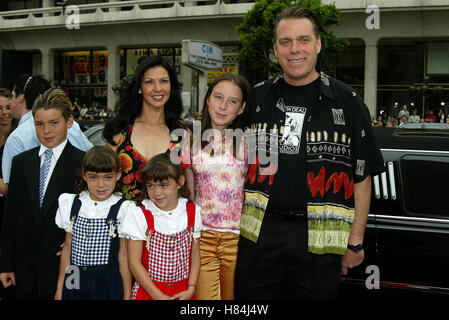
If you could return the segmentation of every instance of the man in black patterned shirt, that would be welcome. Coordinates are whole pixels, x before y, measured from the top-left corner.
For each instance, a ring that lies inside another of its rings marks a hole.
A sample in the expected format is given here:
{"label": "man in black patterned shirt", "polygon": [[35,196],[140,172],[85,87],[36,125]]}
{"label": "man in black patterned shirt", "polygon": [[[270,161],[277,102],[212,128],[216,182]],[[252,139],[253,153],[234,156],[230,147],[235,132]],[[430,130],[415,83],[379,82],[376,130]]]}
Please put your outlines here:
{"label": "man in black patterned shirt", "polygon": [[[284,74],[255,86],[250,95],[245,112],[245,125],[249,130],[250,150],[267,151],[276,155],[277,162],[263,166],[259,152],[251,160],[245,187],[245,201],[241,221],[241,235],[239,245],[235,284],[237,299],[333,299],[337,296],[341,273],[346,274],[347,270],[360,264],[364,260],[363,239],[370,204],[371,186],[371,176],[383,170],[382,156],[372,134],[369,112],[359,95],[347,85],[316,70],[317,57],[321,49],[321,40],[316,20],[310,10],[298,6],[284,9],[276,18],[274,31],[274,51]],[[264,131],[269,134],[269,139],[260,138]]]}

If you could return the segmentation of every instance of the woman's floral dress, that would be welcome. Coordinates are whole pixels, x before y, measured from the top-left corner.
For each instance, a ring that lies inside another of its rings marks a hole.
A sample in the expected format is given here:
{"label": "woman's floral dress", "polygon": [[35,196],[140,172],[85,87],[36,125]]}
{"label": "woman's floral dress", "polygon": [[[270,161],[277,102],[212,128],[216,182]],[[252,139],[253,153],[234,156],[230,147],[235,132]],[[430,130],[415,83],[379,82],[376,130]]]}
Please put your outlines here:
{"label": "woman's floral dress", "polygon": [[[142,179],[140,175],[141,170],[149,159],[146,159],[133,145],[131,141],[131,137],[133,130],[133,125],[131,125],[128,130],[124,131],[117,147],[117,152],[122,170],[122,176],[121,180],[122,184],[122,190],[124,197],[128,200],[134,199],[139,193],[143,191],[145,182]],[[178,136],[171,134],[170,137],[170,145],[166,152],[170,152],[180,146],[178,140]],[[189,166],[189,160],[180,158],[184,169]],[[177,123],[178,127],[182,129],[186,128],[179,123]]]}

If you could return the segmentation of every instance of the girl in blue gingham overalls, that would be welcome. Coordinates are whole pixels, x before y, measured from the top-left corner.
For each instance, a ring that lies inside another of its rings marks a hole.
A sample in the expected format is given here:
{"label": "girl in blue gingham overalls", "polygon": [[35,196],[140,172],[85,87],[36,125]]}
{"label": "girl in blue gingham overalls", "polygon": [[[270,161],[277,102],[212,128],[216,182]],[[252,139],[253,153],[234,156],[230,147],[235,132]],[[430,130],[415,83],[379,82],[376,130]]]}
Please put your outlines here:
{"label": "girl in blue gingham overalls", "polygon": [[55,299],[72,300],[118,300],[130,298],[132,278],[127,265],[126,239],[118,232],[118,228],[129,209],[135,206],[133,202],[122,199],[121,194],[115,192],[121,188],[116,185],[121,175],[120,161],[114,151],[106,147],[95,146],[86,153],[82,163],[82,179],[78,189],[83,191],[78,195],[64,193],[59,198],[59,207],[55,220],[57,225],[66,231],[66,238],[61,255],[61,260],[57,290],[55,294]]}

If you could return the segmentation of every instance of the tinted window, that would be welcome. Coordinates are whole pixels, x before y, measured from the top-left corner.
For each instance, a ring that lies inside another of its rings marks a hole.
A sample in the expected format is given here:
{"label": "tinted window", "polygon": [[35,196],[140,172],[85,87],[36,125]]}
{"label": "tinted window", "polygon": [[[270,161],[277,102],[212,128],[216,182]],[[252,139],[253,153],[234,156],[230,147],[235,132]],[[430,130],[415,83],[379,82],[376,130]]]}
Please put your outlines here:
{"label": "tinted window", "polygon": [[102,133],[103,135],[103,128],[102,128],[98,130],[89,137],[88,138],[93,145],[105,145],[106,143],[105,138],[104,140]]}
{"label": "tinted window", "polygon": [[437,156],[425,156],[407,155],[402,158],[400,162],[401,176],[403,186],[403,204],[405,211],[413,215],[442,216],[449,218],[449,157]]}

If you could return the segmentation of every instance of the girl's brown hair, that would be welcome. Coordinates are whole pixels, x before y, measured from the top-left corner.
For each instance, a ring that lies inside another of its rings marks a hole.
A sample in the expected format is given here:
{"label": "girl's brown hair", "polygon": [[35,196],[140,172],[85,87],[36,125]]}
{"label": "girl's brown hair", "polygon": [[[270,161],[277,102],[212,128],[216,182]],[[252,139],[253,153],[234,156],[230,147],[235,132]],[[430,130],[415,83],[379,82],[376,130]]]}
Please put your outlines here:
{"label": "girl's brown hair", "polygon": [[[201,136],[202,138],[205,131],[212,128],[212,121],[208,109],[208,105],[207,101],[211,95],[214,88],[218,84],[222,81],[229,81],[233,83],[239,87],[242,93],[242,99],[241,104],[243,105],[247,100],[250,90],[250,86],[247,80],[242,76],[227,72],[219,75],[210,85],[207,92],[204,100],[203,107],[201,126]],[[242,129],[242,114],[237,116],[229,127],[229,129]],[[201,150],[209,144],[209,141],[201,141]],[[236,155],[236,145],[234,142],[233,147],[234,147],[233,152],[234,158]]]}
{"label": "girl's brown hair", "polygon": [[[145,185],[150,182],[161,182],[170,178],[174,179],[178,184],[181,176],[184,176],[183,170],[181,164],[174,164],[170,158],[170,154],[166,152],[157,155],[150,159],[141,170],[140,175],[145,184]],[[134,200],[140,205],[143,199],[148,198],[147,192],[145,187],[145,191],[140,193],[138,197]],[[179,196],[183,197],[188,198],[188,193],[186,187],[185,183],[179,190]]]}
{"label": "girl's brown hair", "polygon": [[[87,184],[83,177],[84,174],[89,171],[97,173],[104,173],[113,172],[117,173],[121,171],[120,161],[116,153],[111,149],[105,146],[94,146],[86,153],[82,161],[81,166],[82,171],[81,176],[78,183],[76,187],[78,194],[82,191],[87,190]],[[121,185],[119,180],[116,184],[115,192],[121,192]]]}

